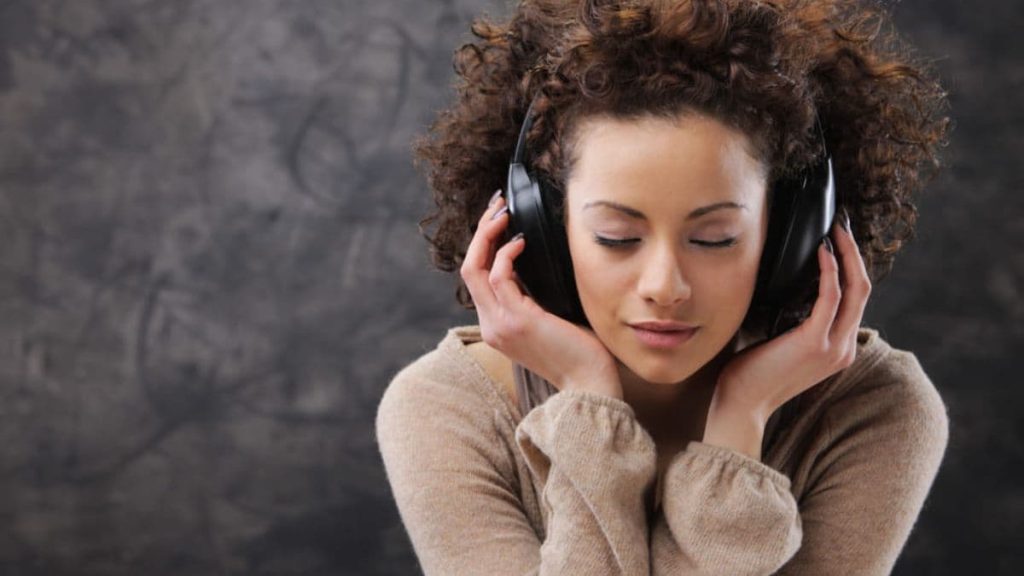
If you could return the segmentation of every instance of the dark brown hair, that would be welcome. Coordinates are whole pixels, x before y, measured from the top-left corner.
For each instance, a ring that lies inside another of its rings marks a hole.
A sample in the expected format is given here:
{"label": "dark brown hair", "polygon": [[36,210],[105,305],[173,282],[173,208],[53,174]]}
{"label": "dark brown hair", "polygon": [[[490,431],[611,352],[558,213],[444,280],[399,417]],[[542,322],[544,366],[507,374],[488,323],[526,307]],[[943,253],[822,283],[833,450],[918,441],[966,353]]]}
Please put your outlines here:
{"label": "dark brown hair", "polygon": [[[505,184],[509,160],[528,105],[536,97],[534,124],[526,141],[531,154],[524,160],[547,186],[561,195],[573,162],[573,134],[580,118],[601,114],[617,118],[672,117],[689,110],[708,115],[747,133],[769,171],[769,182],[805,167],[820,153],[813,127],[816,113],[826,128],[826,144],[832,154],[837,186],[837,209],[845,207],[873,283],[887,275],[897,253],[914,234],[917,211],[912,198],[939,166],[938,149],[945,145],[949,124],[946,95],[931,71],[896,34],[887,13],[873,4],[832,0],[522,0],[506,22],[478,18],[470,28],[477,39],[461,46],[454,55],[458,99],[415,144],[415,164],[429,163],[427,175],[436,209],[420,221],[420,231],[430,243],[433,265],[448,273],[458,269],[489,197]],[[790,309],[791,318],[807,317],[817,294],[816,287]],[[465,284],[457,276],[456,298],[465,308],[474,308]],[[437,223],[432,235],[425,227]]]}

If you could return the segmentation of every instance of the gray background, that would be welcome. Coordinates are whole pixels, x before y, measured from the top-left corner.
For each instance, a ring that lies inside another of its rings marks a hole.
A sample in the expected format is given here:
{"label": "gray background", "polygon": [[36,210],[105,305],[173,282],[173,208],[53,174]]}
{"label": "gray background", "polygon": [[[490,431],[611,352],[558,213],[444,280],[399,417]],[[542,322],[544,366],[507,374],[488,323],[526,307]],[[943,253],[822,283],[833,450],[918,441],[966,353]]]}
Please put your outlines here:
{"label": "gray background", "polygon": [[[454,302],[452,279],[432,270],[415,222],[427,211],[429,193],[411,163],[410,142],[451,98],[451,55],[482,8],[503,15],[505,2],[476,0],[116,0],[6,0],[0,11],[0,574],[413,574],[416,564],[380,464],[372,427],[377,401],[394,372],[435,345],[449,326],[476,322]],[[1024,214],[1021,197],[1024,66],[1016,33],[1024,18],[1024,3],[1013,0],[980,3],[914,0],[893,5],[900,28],[935,64],[951,94],[956,125],[944,172],[922,198],[919,235],[873,294],[864,324],[879,328],[892,345],[914,351],[950,406],[951,442],[942,471],[896,571],[900,574],[1018,574],[1024,567],[1019,541],[1024,514],[1021,352],[1024,348]]]}

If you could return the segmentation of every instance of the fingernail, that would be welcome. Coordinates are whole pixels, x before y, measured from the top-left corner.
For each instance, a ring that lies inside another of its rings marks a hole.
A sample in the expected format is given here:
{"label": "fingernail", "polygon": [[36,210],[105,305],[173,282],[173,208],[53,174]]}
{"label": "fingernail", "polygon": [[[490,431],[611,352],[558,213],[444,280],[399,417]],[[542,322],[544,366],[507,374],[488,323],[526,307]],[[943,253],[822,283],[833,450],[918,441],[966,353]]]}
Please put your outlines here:
{"label": "fingernail", "polygon": [[493,214],[490,218],[490,220],[494,220],[496,219],[508,211],[508,206],[506,205],[500,209]]}
{"label": "fingernail", "polygon": [[502,191],[501,189],[498,189],[492,196],[489,201],[488,205],[489,207],[494,205],[494,204],[501,195]]}
{"label": "fingernail", "polygon": [[524,232],[520,232],[516,234],[511,238],[510,237],[509,243],[513,242],[523,237],[524,236]]}
{"label": "fingernail", "polygon": [[846,232],[850,232],[850,222],[849,218],[848,213],[844,206],[841,210],[840,224]]}
{"label": "fingernail", "polygon": [[827,250],[831,253],[834,254],[834,248],[832,243],[829,237],[827,236],[826,236],[823,241]]}

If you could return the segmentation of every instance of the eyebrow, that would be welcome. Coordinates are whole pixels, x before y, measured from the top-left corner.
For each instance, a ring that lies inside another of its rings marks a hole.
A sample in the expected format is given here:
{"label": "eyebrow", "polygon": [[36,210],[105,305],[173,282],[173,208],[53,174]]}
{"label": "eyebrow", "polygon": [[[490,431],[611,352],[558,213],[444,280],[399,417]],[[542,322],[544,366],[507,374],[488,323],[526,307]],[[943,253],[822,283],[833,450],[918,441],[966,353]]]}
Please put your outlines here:
{"label": "eyebrow", "polygon": [[[640,211],[625,205],[611,201],[599,200],[589,202],[584,205],[583,210],[595,207],[607,207],[621,212],[633,218],[637,219],[646,220],[646,216]],[[686,220],[692,220],[703,216],[717,210],[728,208],[746,210],[748,206],[730,201],[723,201],[698,208],[694,210],[687,215]]]}

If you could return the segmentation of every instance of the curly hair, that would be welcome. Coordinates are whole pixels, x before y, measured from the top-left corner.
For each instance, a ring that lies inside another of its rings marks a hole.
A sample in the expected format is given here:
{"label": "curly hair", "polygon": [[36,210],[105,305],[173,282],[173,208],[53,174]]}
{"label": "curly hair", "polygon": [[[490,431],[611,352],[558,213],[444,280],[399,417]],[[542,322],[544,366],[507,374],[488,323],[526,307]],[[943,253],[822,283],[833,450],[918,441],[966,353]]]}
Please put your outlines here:
{"label": "curly hair", "polygon": [[[453,61],[458,99],[451,108],[440,113],[426,134],[414,142],[415,165],[431,164],[427,176],[436,208],[419,222],[420,232],[430,242],[433,265],[447,273],[458,269],[489,197],[504,185],[510,156],[529,103],[533,100],[535,120],[527,138],[527,163],[548,188],[562,195],[573,164],[573,131],[582,117],[601,115],[618,118],[672,117],[688,110],[708,115],[747,134],[769,172],[769,182],[796,172],[814,161],[820,150],[813,123],[817,114],[826,130],[825,143],[833,158],[838,210],[845,208],[873,283],[889,274],[897,252],[914,236],[917,210],[912,197],[939,169],[938,149],[946,145],[950,123],[947,96],[931,70],[895,32],[888,14],[878,6],[839,0],[522,0],[506,23],[479,18],[470,27],[476,39],[457,48]],[[788,308],[789,324],[808,315],[818,292],[813,288]],[[464,308],[475,309],[464,282],[459,277],[455,297]],[[425,230],[430,223],[438,224],[433,235]]]}

